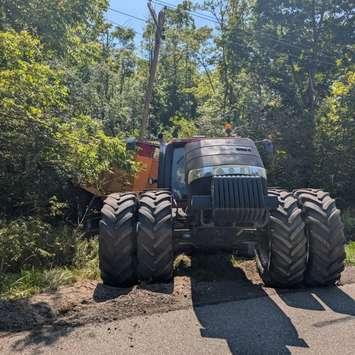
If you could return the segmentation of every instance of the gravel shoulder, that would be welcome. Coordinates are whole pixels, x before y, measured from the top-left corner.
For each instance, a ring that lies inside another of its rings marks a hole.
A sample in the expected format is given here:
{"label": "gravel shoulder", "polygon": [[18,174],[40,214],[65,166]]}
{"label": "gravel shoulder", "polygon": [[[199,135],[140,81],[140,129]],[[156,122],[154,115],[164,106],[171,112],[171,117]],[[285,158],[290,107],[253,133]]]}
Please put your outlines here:
{"label": "gravel shoulder", "polygon": [[[63,287],[54,292],[40,294],[26,300],[8,301],[0,300],[0,339],[21,331],[28,330],[36,332],[45,327],[51,327],[55,329],[66,329],[86,325],[114,321],[141,315],[147,315],[209,304],[214,304],[273,295],[287,293],[288,290],[276,290],[264,287],[258,275],[254,261],[248,260],[242,261],[233,267],[227,259],[221,256],[216,262],[216,257],[206,257],[185,268],[178,268],[174,281],[170,284],[138,285],[131,288],[120,289],[108,287],[94,281],[81,282],[69,287]],[[355,267],[348,267],[343,274],[341,284],[355,283]],[[297,293],[303,290],[298,288]]]}

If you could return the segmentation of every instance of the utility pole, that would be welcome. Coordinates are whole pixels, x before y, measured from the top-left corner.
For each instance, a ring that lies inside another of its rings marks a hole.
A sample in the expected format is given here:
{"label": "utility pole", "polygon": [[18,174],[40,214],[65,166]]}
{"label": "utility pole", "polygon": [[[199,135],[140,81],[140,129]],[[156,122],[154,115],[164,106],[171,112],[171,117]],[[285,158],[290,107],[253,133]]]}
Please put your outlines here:
{"label": "utility pole", "polygon": [[149,78],[145,96],[144,108],[143,115],[141,133],[141,138],[148,136],[149,126],[149,115],[150,107],[153,91],[154,83],[156,75],[159,57],[160,47],[163,33],[163,29],[165,18],[165,7],[161,10],[157,16],[155,11],[152,6],[150,0],[147,5],[149,10],[151,14],[156,27],[155,36],[155,40],[154,51],[152,61],[149,70]]}

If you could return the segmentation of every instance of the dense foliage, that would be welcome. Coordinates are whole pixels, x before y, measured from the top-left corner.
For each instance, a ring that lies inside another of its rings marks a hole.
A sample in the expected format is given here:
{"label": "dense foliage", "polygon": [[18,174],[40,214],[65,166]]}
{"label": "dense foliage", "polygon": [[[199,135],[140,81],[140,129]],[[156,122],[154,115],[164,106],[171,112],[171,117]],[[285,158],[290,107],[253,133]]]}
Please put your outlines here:
{"label": "dense foliage", "polygon": [[[276,155],[269,172],[271,183],[289,188],[308,186],[323,187],[341,199],[344,205],[355,205],[355,175],[354,60],[353,3],[348,0],[299,0],[206,0],[203,4],[184,0],[180,6],[167,8],[163,43],[151,110],[150,134],[153,139],[162,131],[170,138],[203,134],[211,136],[223,136],[223,123],[230,121],[235,125],[235,133],[256,139],[271,138],[276,145]],[[78,184],[89,183],[100,189],[100,177],[105,171],[117,168],[128,174],[135,172],[135,166],[125,148],[124,137],[138,134],[141,123],[144,96],[153,48],[154,31],[151,19],[146,25],[140,47],[132,29],[107,23],[108,0],[3,0],[0,6],[0,212],[2,244],[7,233],[22,237],[17,240],[27,243],[27,233],[43,223],[50,228],[62,228],[63,219],[70,225],[77,227]],[[52,250],[43,248],[40,243],[36,246],[38,262]],[[202,13],[207,25],[199,28],[194,21]],[[17,255],[14,244],[14,258],[28,258],[27,254]]]}

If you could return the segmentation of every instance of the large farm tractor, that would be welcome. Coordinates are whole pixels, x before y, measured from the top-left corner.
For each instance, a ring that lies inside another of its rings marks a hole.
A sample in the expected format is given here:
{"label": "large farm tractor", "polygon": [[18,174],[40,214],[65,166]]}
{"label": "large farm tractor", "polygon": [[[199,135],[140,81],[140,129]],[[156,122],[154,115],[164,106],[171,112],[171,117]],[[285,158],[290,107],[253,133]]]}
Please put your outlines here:
{"label": "large farm tractor", "polygon": [[151,282],[167,282],[172,279],[174,256],[182,252],[188,253],[197,251],[210,252],[221,251],[234,252],[247,242],[251,231],[254,236],[253,243],[258,270],[265,284],[276,287],[293,287],[303,284],[311,286],[324,286],[336,284],[344,267],[345,253],[344,249],[345,241],[340,213],[329,194],[320,190],[306,188],[290,192],[276,188],[268,188],[266,171],[255,143],[251,139],[234,137],[212,139],[198,138],[174,140],[165,146],[149,148],[142,146],[153,161],[156,156],[157,168],[144,173],[145,184],[149,179],[150,188],[142,190],[141,186],[129,192],[120,192],[109,195],[104,202],[100,224],[100,266],[103,283],[114,286],[128,286],[140,281]]}

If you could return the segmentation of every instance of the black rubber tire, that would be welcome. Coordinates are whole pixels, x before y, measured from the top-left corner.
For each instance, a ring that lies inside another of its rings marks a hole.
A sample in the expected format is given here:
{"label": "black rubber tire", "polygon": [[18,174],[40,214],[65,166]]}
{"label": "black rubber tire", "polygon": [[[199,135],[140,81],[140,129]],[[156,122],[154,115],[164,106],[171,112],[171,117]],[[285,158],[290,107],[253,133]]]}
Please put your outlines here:
{"label": "black rubber tire", "polygon": [[139,201],[137,241],[138,276],[141,281],[152,282],[169,282],[173,276],[173,259],[174,255],[173,250],[172,223],[172,205],[170,192],[166,191],[147,191],[142,194]]}
{"label": "black rubber tire", "polygon": [[292,194],[286,191],[277,189],[269,189],[269,195],[277,196],[279,203],[277,209],[270,211],[270,222],[268,226],[268,231],[263,241],[258,244],[256,250],[256,261],[260,275],[266,286],[285,288],[291,288],[300,285],[303,281],[307,258],[307,241],[304,230],[304,224],[301,214],[301,210],[298,206],[297,201]]}
{"label": "black rubber tire", "polygon": [[308,260],[307,269],[305,275],[305,283],[310,286],[330,286],[336,284],[339,280],[344,269],[346,256],[345,251],[345,247],[346,239],[344,235],[342,222],[340,212],[336,207],[335,201],[330,197],[329,193],[316,189],[300,189],[294,191],[294,196],[298,199],[306,226],[306,235],[308,239]]}
{"label": "black rubber tire", "polygon": [[116,193],[107,197],[102,208],[102,218],[99,225],[100,229],[99,244],[99,260],[101,275],[104,284],[117,287],[127,287],[136,283],[136,235],[137,213],[137,198],[135,194],[131,193]]}

